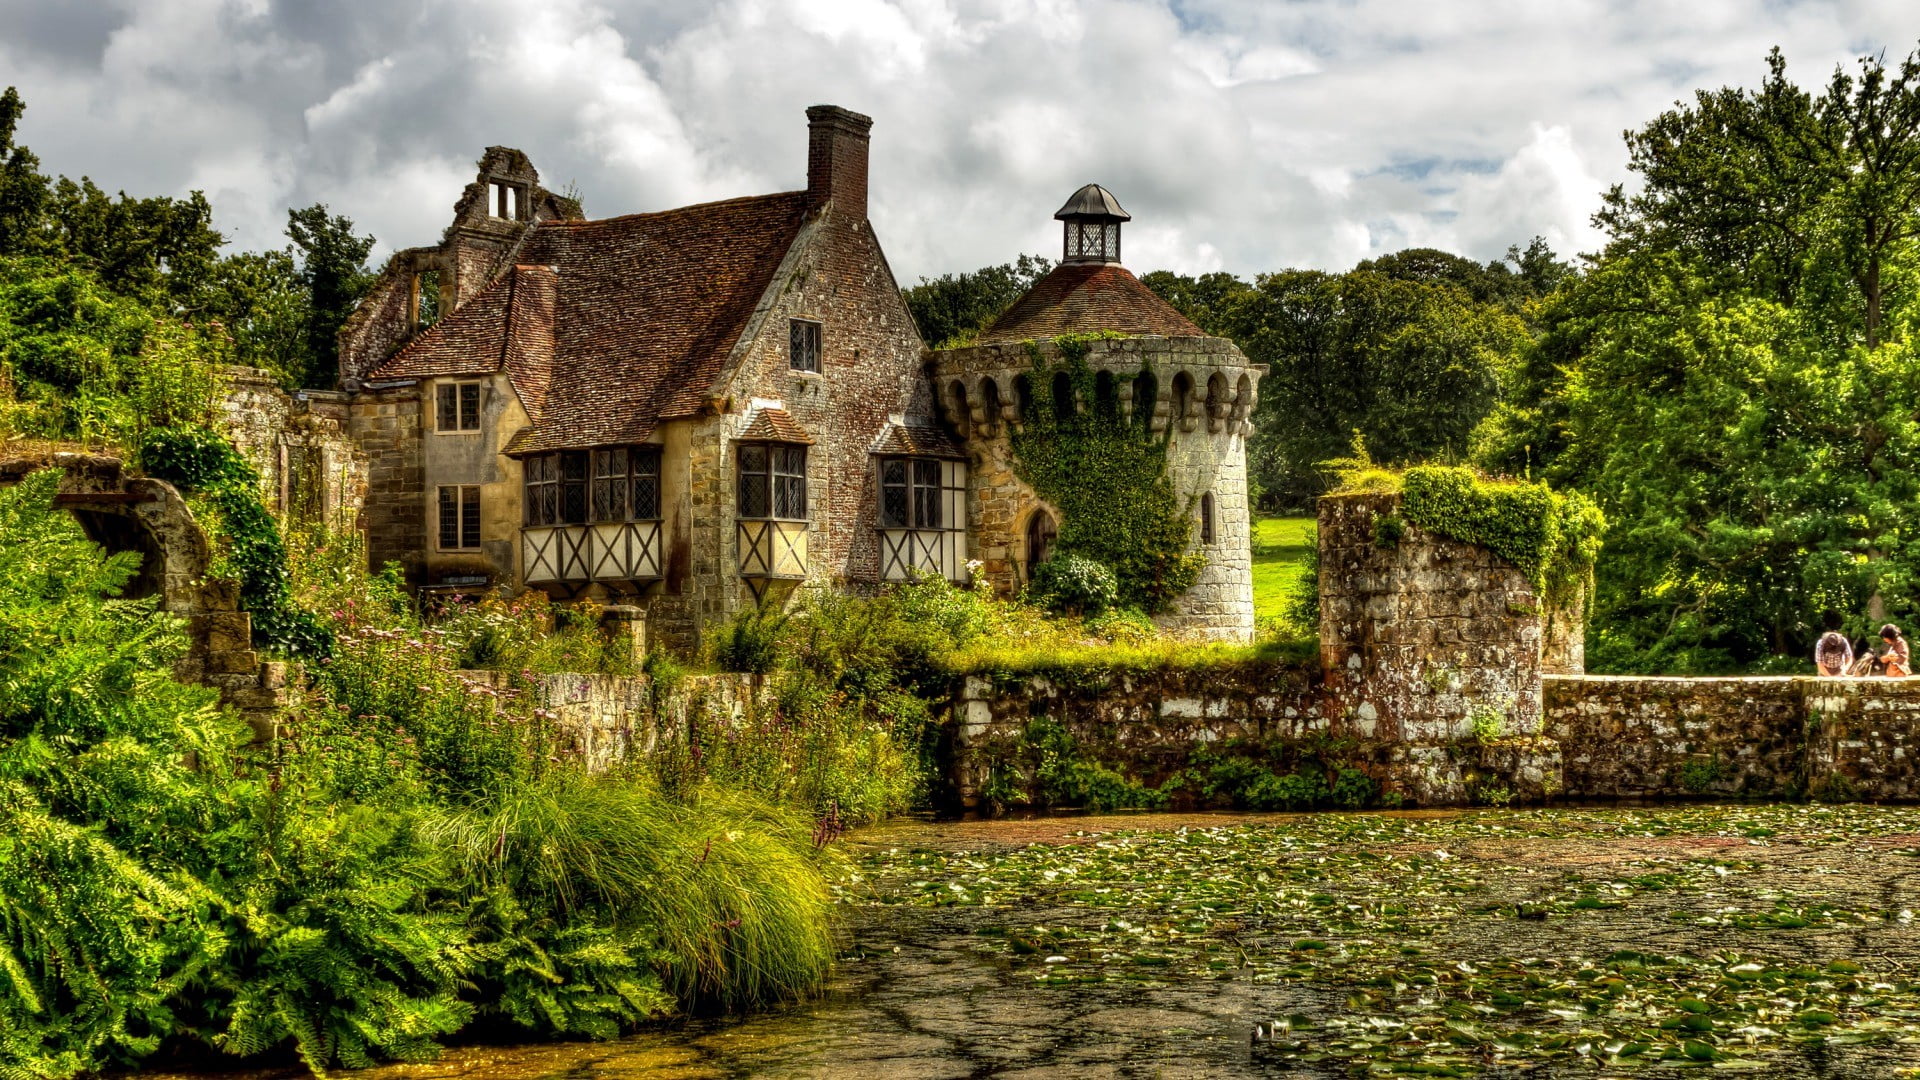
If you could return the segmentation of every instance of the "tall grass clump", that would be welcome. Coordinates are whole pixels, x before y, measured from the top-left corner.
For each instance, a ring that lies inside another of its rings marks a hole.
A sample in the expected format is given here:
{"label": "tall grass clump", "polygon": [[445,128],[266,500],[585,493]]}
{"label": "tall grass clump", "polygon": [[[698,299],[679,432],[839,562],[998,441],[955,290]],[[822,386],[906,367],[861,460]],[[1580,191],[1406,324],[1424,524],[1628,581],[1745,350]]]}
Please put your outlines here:
{"label": "tall grass clump", "polygon": [[435,837],[460,859],[468,886],[481,891],[503,887],[524,902],[642,935],[660,962],[665,987],[680,999],[733,1008],[798,997],[823,979],[831,960],[829,899],[812,843],[813,823],[797,813],[725,789],[705,788],[682,800],[667,800],[649,786],[629,781],[589,778],[572,771],[556,773],[489,804],[444,815],[435,826]]}

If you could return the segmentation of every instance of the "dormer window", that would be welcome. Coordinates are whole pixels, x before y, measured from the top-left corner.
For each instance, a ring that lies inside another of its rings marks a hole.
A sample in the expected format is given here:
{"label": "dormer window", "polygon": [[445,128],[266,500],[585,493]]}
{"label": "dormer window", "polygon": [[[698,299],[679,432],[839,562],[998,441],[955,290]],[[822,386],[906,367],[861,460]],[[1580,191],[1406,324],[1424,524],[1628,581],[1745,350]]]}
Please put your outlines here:
{"label": "dormer window", "polygon": [[821,368],[822,323],[804,319],[791,319],[790,324],[789,347],[790,368],[795,371],[819,373]]}
{"label": "dormer window", "polygon": [[1064,223],[1063,261],[1069,263],[1120,263],[1120,225],[1131,218],[1110,192],[1096,184],[1088,184],[1075,193],[1054,216]]}
{"label": "dormer window", "polygon": [[443,382],[436,385],[435,432],[440,433],[478,432],[481,428],[481,385],[477,382]]}
{"label": "dormer window", "polygon": [[519,185],[504,181],[495,180],[489,182],[489,213],[493,218],[518,221],[524,217],[525,209],[525,189]]}

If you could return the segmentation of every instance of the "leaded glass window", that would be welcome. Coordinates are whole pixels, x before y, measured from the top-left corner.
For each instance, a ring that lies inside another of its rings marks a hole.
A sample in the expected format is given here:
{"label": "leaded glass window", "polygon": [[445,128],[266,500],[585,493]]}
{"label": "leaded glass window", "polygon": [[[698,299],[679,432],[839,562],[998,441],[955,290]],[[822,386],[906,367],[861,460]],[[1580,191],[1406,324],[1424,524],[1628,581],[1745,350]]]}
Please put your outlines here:
{"label": "leaded glass window", "polygon": [[480,414],[481,390],[479,383],[457,383],[443,382],[436,385],[435,431],[443,433],[481,430]]}
{"label": "leaded glass window", "polygon": [[531,526],[553,525],[559,523],[558,468],[557,455],[548,454],[531,457],[525,460],[524,469],[525,511],[527,524]]}
{"label": "leaded glass window", "polygon": [[478,549],[480,545],[480,488],[475,485],[448,485],[438,487],[438,546],[444,550]]}
{"label": "leaded glass window", "polygon": [[560,521],[567,523],[584,523],[588,518],[588,453],[570,451],[559,454]]}
{"label": "leaded glass window", "polygon": [[942,529],[942,491],[940,461],[928,458],[889,458],[881,461],[881,501],[880,524],[884,528]]}
{"label": "leaded glass window", "polygon": [[806,449],[802,446],[774,446],[771,451],[773,466],[774,517],[789,520],[804,520],[807,515],[806,477]]}
{"label": "leaded glass window", "polygon": [[884,459],[881,464],[881,508],[880,519],[882,527],[897,528],[910,527],[912,502],[910,496],[908,463],[906,459]]}
{"label": "leaded glass window", "polygon": [[656,447],[636,447],[629,454],[630,471],[628,511],[632,520],[657,520],[659,516],[659,493],[660,453]]}
{"label": "leaded glass window", "polygon": [[592,509],[594,522],[617,522],[627,520],[627,502],[629,491],[629,455],[625,447],[593,451]]}
{"label": "leaded glass window", "polygon": [[736,467],[738,488],[737,513],[740,518],[760,519],[805,520],[807,516],[806,465],[807,458],[806,447],[782,444],[743,443],[738,446]]}
{"label": "leaded glass window", "polygon": [[790,366],[791,370],[817,373],[821,371],[821,352],[822,324],[812,320],[792,319],[790,323]]}
{"label": "leaded glass window", "polygon": [[745,518],[765,518],[769,516],[770,498],[768,483],[768,447],[763,444],[741,444],[738,450],[737,470],[739,490],[737,508],[738,516]]}

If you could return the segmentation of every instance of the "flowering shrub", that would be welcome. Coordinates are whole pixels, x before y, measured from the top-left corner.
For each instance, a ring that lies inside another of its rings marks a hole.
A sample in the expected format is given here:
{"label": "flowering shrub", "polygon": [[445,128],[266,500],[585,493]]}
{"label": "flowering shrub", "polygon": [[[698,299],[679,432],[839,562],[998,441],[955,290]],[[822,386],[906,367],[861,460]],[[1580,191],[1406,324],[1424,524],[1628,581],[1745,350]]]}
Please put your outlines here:
{"label": "flowering shrub", "polygon": [[1119,585],[1114,571],[1093,559],[1068,553],[1059,555],[1034,568],[1030,593],[1036,601],[1054,610],[1072,614],[1097,615],[1115,606],[1119,599]]}

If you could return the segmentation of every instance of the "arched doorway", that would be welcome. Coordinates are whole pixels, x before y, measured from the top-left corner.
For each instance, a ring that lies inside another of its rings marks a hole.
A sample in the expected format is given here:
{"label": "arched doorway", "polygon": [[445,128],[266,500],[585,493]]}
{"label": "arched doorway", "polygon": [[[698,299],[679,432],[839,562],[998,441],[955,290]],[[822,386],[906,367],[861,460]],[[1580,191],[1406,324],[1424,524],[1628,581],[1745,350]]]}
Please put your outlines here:
{"label": "arched doorway", "polygon": [[1028,520],[1025,531],[1025,563],[1027,576],[1030,581],[1034,568],[1049,559],[1057,540],[1058,524],[1051,512],[1042,508],[1034,511]]}

